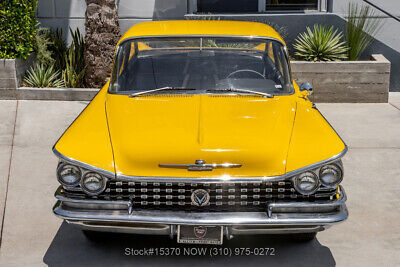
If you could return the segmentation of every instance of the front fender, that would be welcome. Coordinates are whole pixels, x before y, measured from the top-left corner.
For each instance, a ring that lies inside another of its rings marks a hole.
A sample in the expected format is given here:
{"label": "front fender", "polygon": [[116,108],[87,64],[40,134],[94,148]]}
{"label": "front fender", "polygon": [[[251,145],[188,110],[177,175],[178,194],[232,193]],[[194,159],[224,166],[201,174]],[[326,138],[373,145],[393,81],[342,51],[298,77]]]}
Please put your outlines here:
{"label": "front fender", "polygon": [[55,154],[62,159],[68,159],[72,162],[77,161],[106,171],[115,174],[115,169],[111,142],[109,134],[105,106],[105,97],[107,93],[107,83],[89,104],[74,121],[63,134],[53,147]]}

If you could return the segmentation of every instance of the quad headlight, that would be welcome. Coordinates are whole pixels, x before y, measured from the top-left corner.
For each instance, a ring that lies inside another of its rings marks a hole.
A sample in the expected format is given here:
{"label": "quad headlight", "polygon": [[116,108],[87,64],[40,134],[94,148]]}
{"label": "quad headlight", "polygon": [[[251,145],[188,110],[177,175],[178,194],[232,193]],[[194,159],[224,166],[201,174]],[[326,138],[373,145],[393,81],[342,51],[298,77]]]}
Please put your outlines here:
{"label": "quad headlight", "polygon": [[334,164],[330,164],[324,166],[320,169],[319,176],[321,184],[327,187],[331,188],[335,188],[342,181],[343,177],[343,173],[341,169],[338,165]]}
{"label": "quad headlight", "polygon": [[310,195],[317,191],[319,187],[319,180],[317,176],[314,172],[308,171],[301,174],[294,178],[294,186],[296,190],[300,193],[304,195]]}
{"label": "quad headlight", "polygon": [[68,188],[72,188],[76,187],[80,185],[80,188],[87,194],[92,196],[97,195],[103,192],[106,188],[107,180],[104,176],[97,173],[77,166],[66,162],[59,163],[57,170],[57,179],[64,187]]}
{"label": "quad headlight", "polygon": [[81,187],[84,192],[90,195],[97,195],[104,191],[104,190],[106,186],[106,182],[105,178],[101,175],[97,173],[93,172],[87,172],[83,177],[81,183]]}
{"label": "quad headlight", "polygon": [[81,171],[79,167],[69,164],[60,164],[58,168],[57,169],[57,178],[59,182],[63,185],[67,187],[72,187],[77,185],[80,183],[81,175]]}
{"label": "quad headlight", "polygon": [[337,162],[329,164],[323,166],[318,169],[310,170],[302,173],[296,176],[292,179],[294,187],[296,191],[304,195],[310,195],[316,192],[319,188],[320,184],[328,188],[334,189],[339,185],[343,178],[343,171],[341,161],[337,161]]}

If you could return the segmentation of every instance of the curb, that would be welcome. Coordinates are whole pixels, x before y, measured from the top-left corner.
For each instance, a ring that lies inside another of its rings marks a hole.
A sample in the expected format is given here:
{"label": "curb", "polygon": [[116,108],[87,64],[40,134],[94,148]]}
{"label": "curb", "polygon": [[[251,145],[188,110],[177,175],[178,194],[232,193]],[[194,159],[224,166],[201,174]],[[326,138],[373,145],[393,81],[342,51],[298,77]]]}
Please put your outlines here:
{"label": "curb", "polygon": [[39,88],[25,87],[21,87],[16,89],[0,89],[0,99],[5,100],[48,100],[71,101],[90,101],[97,94],[100,89],[92,88]]}

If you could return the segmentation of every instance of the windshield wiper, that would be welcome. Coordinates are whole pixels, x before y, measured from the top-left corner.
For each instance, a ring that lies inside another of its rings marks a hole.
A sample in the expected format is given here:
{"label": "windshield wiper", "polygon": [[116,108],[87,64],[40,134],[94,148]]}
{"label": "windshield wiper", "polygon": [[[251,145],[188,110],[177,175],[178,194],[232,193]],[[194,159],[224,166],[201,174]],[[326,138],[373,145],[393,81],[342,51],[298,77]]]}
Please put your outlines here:
{"label": "windshield wiper", "polygon": [[131,94],[130,96],[131,98],[139,96],[145,94],[161,91],[166,90],[180,90],[184,91],[189,90],[196,90],[196,88],[192,88],[174,87],[164,87],[160,88],[144,91],[139,92]]}
{"label": "windshield wiper", "polygon": [[260,95],[264,97],[273,98],[274,96],[270,94],[266,93],[259,92],[250,90],[242,89],[228,88],[224,88],[226,89],[208,89],[207,92],[231,92],[248,93]]}

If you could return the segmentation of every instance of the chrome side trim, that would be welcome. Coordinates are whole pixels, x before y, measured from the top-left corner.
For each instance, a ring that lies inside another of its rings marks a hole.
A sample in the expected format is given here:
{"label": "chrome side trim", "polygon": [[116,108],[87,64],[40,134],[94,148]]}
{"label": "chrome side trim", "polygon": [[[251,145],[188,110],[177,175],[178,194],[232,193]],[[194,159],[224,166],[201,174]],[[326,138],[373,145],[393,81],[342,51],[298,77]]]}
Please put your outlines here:
{"label": "chrome side trim", "polygon": [[52,150],[52,151],[60,160],[73,164],[85,169],[94,171],[95,172],[102,174],[107,177],[111,178],[115,178],[115,173],[87,164],[65,156],[56,150],[54,146]]}

